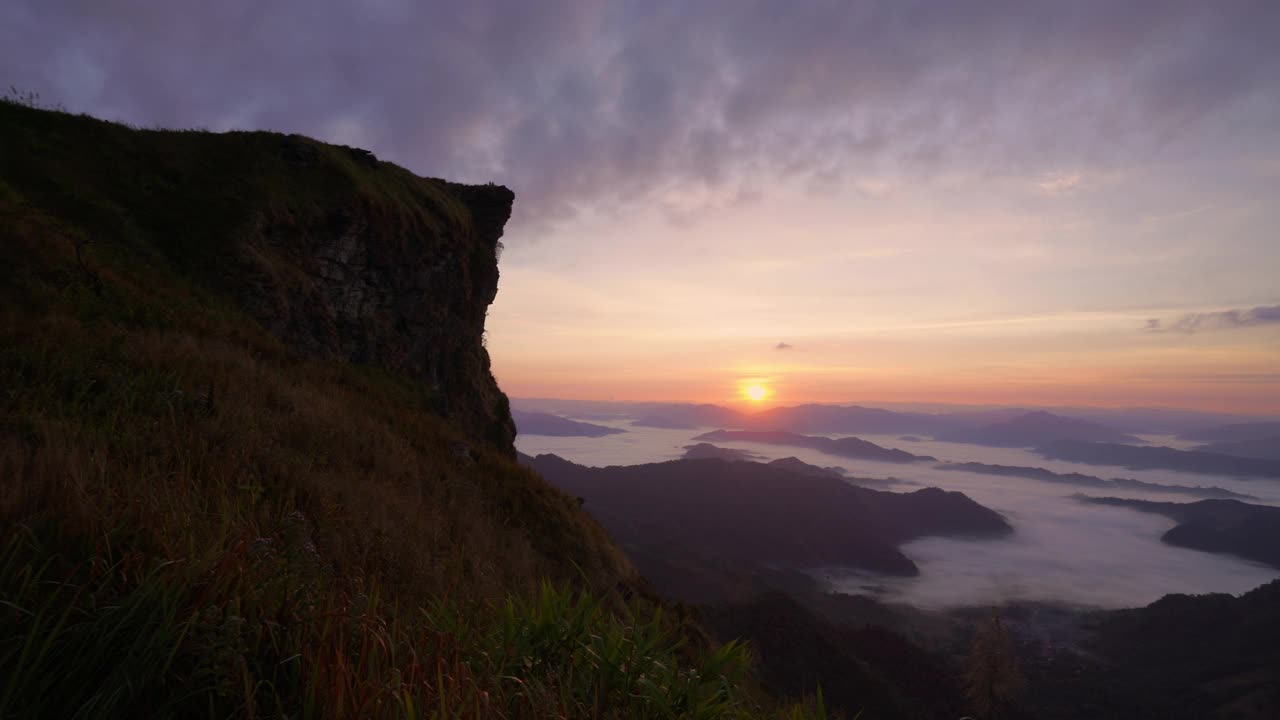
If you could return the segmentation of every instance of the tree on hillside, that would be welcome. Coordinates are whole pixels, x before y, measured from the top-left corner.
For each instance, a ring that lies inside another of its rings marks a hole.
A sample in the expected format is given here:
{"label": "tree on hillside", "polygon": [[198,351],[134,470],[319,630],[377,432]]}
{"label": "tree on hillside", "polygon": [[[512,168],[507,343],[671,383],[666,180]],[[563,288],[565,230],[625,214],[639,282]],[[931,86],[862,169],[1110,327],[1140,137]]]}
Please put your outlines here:
{"label": "tree on hillside", "polygon": [[1010,716],[1013,701],[1021,690],[1024,682],[1016,658],[1013,643],[998,611],[993,610],[992,614],[979,625],[975,634],[965,673],[966,694],[977,717],[983,720],[999,720]]}

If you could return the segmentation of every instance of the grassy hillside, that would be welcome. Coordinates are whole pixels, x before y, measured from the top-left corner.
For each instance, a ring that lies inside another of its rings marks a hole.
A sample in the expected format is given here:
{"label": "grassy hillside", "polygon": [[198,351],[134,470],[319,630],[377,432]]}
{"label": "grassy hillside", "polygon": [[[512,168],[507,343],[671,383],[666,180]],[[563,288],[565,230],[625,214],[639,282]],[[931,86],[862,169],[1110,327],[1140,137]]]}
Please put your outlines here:
{"label": "grassy hillside", "polygon": [[[242,260],[221,250],[269,222],[316,231],[308,220],[336,202],[433,241],[440,253],[492,255],[493,247],[468,241],[477,222],[458,189],[341,148],[272,134],[144,131],[6,102],[0,114],[0,717],[317,717],[756,717],[766,713],[745,680],[747,654],[733,645],[714,651],[688,640],[698,634],[656,607],[630,564],[578,504],[510,460],[499,431],[482,443],[423,377],[393,362],[354,363],[287,342],[290,332],[269,332],[235,292]],[[295,266],[267,257],[278,273],[269,289],[287,291]],[[308,159],[302,170],[279,160],[285,142]]]}

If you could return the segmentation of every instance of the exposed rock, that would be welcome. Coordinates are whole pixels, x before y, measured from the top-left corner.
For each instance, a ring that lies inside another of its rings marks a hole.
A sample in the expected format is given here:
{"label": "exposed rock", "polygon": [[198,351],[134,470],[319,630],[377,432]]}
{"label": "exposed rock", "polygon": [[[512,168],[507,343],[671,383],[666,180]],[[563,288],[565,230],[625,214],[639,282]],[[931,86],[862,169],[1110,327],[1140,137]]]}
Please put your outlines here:
{"label": "exposed rock", "polygon": [[[319,214],[275,212],[262,215],[242,245],[242,272],[231,287],[250,314],[275,335],[305,355],[336,358],[407,373],[427,383],[433,408],[475,437],[512,452],[515,429],[507,405],[490,372],[490,359],[483,345],[484,319],[498,288],[497,248],[515,196],[502,186],[467,186],[419,178],[420,183],[435,185],[436,193],[417,193],[414,207],[391,209],[353,191],[349,198]],[[306,158],[305,143],[287,146],[290,159]]]}

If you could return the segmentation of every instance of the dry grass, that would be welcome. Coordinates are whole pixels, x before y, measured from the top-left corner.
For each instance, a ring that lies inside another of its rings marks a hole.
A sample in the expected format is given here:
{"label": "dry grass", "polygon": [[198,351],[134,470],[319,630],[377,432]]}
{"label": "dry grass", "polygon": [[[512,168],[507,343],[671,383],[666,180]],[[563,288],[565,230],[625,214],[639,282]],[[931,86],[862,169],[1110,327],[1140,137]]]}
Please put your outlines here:
{"label": "dry grass", "polygon": [[[82,207],[76,196],[45,187],[39,203],[24,195],[22,174],[0,165],[0,717],[183,717],[310,718],[757,717],[760,700],[742,680],[747,656],[736,646],[710,652],[678,618],[664,616],[627,559],[575,502],[508,458],[504,450],[471,445],[430,411],[434,401],[423,384],[378,368],[303,358],[284,347],[171,257],[178,245],[159,253],[110,200]],[[84,142],[117,142],[108,150],[133,161],[129,130],[98,123]],[[434,187],[394,173],[381,192],[387,202]],[[213,135],[175,132],[172,153],[206,152]],[[441,217],[422,221],[460,223],[447,199],[437,199]],[[95,187],[112,179],[68,177],[67,187]],[[226,232],[234,224],[222,219],[201,232]],[[48,123],[92,122],[51,113]],[[129,182],[161,184],[141,170]],[[226,141],[270,142],[259,133]],[[182,209],[156,207],[178,223]],[[204,207],[214,214],[225,197]]]}

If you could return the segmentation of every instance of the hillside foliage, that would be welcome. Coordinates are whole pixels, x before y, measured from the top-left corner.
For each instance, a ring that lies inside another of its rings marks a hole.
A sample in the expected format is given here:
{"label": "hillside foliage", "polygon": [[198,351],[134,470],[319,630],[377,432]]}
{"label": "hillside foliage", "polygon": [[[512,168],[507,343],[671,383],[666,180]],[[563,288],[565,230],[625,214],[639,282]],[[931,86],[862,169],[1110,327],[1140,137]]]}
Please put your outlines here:
{"label": "hillside foliage", "polygon": [[[427,227],[466,226],[466,209],[441,185],[389,165],[364,166],[341,149],[302,139],[316,154],[317,167],[299,177],[253,158],[272,134],[144,131],[12,102],[0,103],[0,658],[0,717],[421,718],[663,717],[732,718],[824,715],[820,703],[780,710],[752,688],[747,651],[732,643],[715,649],[681,616],[664,612],[626,558],[576,502],[511,460],[509,448],[486,446],[440,417],[431,387],[393,369],[301,354],[247,316],[222,290],[233,270],[214,249],[222,237],[244,231],[263,207],[278,217],[307,213],[341,193]],[[262,169],[235,182],[227,172],[237,161]]]}

